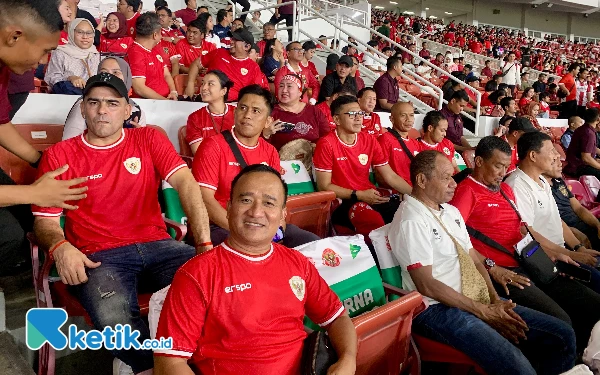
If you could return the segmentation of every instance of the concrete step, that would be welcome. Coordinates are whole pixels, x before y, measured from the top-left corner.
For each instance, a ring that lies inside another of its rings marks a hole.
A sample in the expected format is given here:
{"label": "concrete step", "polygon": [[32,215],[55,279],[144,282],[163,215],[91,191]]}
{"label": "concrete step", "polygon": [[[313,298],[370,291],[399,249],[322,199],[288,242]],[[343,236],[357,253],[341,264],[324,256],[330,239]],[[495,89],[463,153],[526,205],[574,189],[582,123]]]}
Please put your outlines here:
{"label": "concrete step", "polygon": [[7,331],[0,333],[0,370],[3,375],[34,375],[34,372],[22,355],[21,355],[13,338]]}

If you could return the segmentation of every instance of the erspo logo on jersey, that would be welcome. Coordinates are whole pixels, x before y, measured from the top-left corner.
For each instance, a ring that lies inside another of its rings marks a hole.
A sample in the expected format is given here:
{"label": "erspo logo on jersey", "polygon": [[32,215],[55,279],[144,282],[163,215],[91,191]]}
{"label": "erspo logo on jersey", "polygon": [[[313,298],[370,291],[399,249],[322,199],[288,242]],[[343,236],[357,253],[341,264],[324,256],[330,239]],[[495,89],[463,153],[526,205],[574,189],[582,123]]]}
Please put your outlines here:
{"label": "erspo logo on jersey", "polygon": [[251,288],[252,287],[251,283],[242,283],[244,284],[239,284],[226,287],[225,288],[225,293],[231,293],[237,290],[241,292]]}

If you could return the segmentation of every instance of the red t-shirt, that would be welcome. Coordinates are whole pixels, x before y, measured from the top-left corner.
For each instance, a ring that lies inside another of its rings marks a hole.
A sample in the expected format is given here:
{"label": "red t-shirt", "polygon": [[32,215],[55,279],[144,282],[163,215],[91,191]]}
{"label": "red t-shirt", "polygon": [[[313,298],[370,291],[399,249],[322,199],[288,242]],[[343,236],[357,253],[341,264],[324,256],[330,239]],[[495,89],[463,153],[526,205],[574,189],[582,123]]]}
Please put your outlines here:
{"label": "red t-shirt", "polygon": [[[386,132],[377,139],[380,144],[385,156],[389,161],[389,163],[394,172],[404,179],[408,184],[412,186],[410,175],[410,169],[411,159],[404,151],[399,142],[394,135],[389,132]],[[420,148],[419,143],[416,139],[407,138],[409,139],[402,138],[408,149],[415,157],[418,153]]]}
{"label": "red t-shirt", "polygon": [[128,19],[127,20],[127,30],[128,34],[131,38],[135,39],[136,35],[136,22],[140,15],[140,13],[136,12],[132,18]]}
{"label": "red t-shirt", "polygon": [[419,152],[427,150],[434,150],[438,151],[442,153],[452,162],[454,159],[455,148],[453,143],[449,139],[445,138],[442,141],[434,145],[429,144],[422,139],[419,140]]}
{"label": "red t-shirt", "polygon": [[320,75],[315,65],[312,61],[308,61],[308,63],[309,64],[305,65],[301,62],[300,63],[301,67],[304,68],[308,68],[315,78]]}
{"label": "red t-shirt", "polygon": [[469,47],[470,51],[474,53],[479,54],[482,52],[483,46],[479,41],[473,41],[469,43]]}
{"label": "red t-shirt", "polygon": [[184,36],[183,36],[179,30],[175,29],[169,29],[161,28],[161,36],[164,37],[175,38],[175,43],[177,43],[178,39],[182,39],[186,37]]}
{"label": "red t-shirt", "polygon": [[296,139],[304,139],[310,142],[315,143],[322,137],[330,132],[329,124],[327,119],[320,110],[310,104],[306,104],[304,109],[298,114],[282,110],[279,106],[275,107],[271,115],[274,120],[279,120],[290,123],[295,124],[295,128],[288,132],[278,132],[272,135],[269,142],[278,150],[287,143]]}
{"label": "red t-shirt", "polygon": [[[204,140],[199,147],[193,162],[192,171],[196,180],[200,186],[211,189],[216,191],[215,198],[225,209],[230,196],[231,184],[236,175],[242,170],[223,135],[219,134]],[[236,141],[239,148],[244,159],[248,165],[259,164],[263,164],[268,165],[279,171],[281,168],[279,155],[274,147],[262,138],[259,138],[257,146],[249,147],[237,140],[233,131],[231,133]]]}
{"label": "red t-shirt", "polygon": [[201,47],[191,46],[188,41],[183,39],[175,45],[176,54],[180,56],[180,65],[187,67],[189,67],[193,61],[200,57],[201,57],[201,62],[203,66],[206,66],[206,60],[205,56],[210,52],[216,49],[214,44],[203,40]]}
{"label": "red t-shirt", "polygon": [[100,40],[100,44],[98,50],[102,53],[111,53],[116,54],[123,55],[127,54],[129,49],[135,41],[130,37],[126,37],[114,39],[108,39],[103,35],[101,35]]}
{"label": "red t-shirt", "polygon": [[5,124],[10,122],[10,112],[12,108],[8,98],[8,89],[10,74],[9,68],[0,64],[0,125]]}
{"label": "red t-shirt", "polygon": [[68,32],[65,30],[61,30],[60,38],[59,41],[58,45],[63,45],[68,44]]}
{"label": "red t-shirt", "polygon": [[[517,167],[517,165],[519,161],[518,157],[517,146],[515,145],[516,146],[510,148],[512,153],[511,158],[511,163],[508,169],[507,170],[507,175],[513,172]],[[508,143],[506,136],[502,136],[501,138]]]}
{"label": "red t-shirt", "polygon": [[[88,176],[89,180],[83,184],[88,187],[87,197],[77,202],[79,209],[65,212],[65,237],[77,248],[86,254],[133,244],[169,239],[156,195],[162,180],[168,180],[174,172],[187,167],[167,137],[155,129],[145,127],[134,129],[124,129],[121,138],[116,142],[107,146],[95,146],[88,143],[85,138],[85,134],[57,143],[44,152],[38,171],[38,176],[69,163],[69,169],[55,179],[68,180],[78,177]],[[62,208],[44,208],[33,205],[32,209],[34,216],[59,217],[63,212]]]}
{"label": "red t-shirt", "polygon": [[[320,84],[310,70],[306,68],[299,67],[299,71],[295,72],[288,62],[279,69],[275,75],[274,82],[275,92],[275,96],[278,97],[279,84],[284,76],[288,74],[293,74],[297,75],[302,79],[304,87],[312,90],[311,94],[311,98],[318,100],[320,89]],[[308,104],[309,100],[308,94],[305,94],[301,100]]]}
{"label": "red t-shirt", "polygon": [[234,86],[230,90],[228,96],[228,101],[237,101],[239,90],[246,86],[253,84],[258,84],[267,89],[269,89],[268,83],[263,81],[262,77],[262,73],[258,64],[249,58],[239,59],[233,57],[227,49],[221,48],[208,53],[205,57],[207,62],[205,66],[209,71],[215,69],[221,70],[234,82]]}
{"label": "red t-shirt", "polygon": [[171,71],[172,65],[172,60],[176,58],[180,58],[175,49],[175,45],[172,43],[167,41],[161,40],[157,46],[155,47],[159,52],[169,71]]}
{"label": "red t-shirt", "polygon": [[331,181],[335,185],[352,190],[364,190],[373,189],[376,187],[369,181],[370,169],[388,164],[388,160],[385,155],[375,137],[360,133],[356,134],[356,138],[354,144],[350,145],[343,143],[339,138],[336,131],[332,131],[326,136],[320,139],[317,144],[313,158],[313,163],[316,170],[322,172],[328,172],[332,174]]}
{"label": "red t-shirt", "polygon": [[381,136],[384,132],[383,126],[381,125],[381,121],[380,117],[377,113],[373,112],[373,113],[363,115],[363,119],[362,132],[368,134],[377,138],[377,137]]}
{"label": "red t-shirt", "polygon": [[569,92],[569,94],[566,98],[566,101],[569,101],[576,100],[576,94],[577,92],[574,78],[571,73],[567,73],[567,74],[563,76],[559,82],[559,84],[562,83]]}
{"label": "red t-shirt", "polygon": [[[521,221],[500,192],[493,192],[470,176],[458,185],[453,198],[449,203],[456,207],[461,213],[467,225],[479,231],[499,243],[509,251],[514,253],[514,245],[524,237],[520,232]],[[470,237],[474,248],[484,256],[493,259],[497,265],[504,267],[519,267],[518,263],[514,257],[481,242],[473,237]],[[510,199],[515,203],[515,196],[510,186],[501,182],[501,188]]]}
{"label": "red t-shirt", "polygon": [[314,106],[317,108],[325,115],[329,124],[330,128],[331,131],[335,130],[337,125],[335,123],[332,116],[330,108],[326,101],[324,101]]}
{"label": "red t-shirt", "polygon": [[300,253],[279,244],[273,244],[270,251],[265,255],[253,257],[234,250],[225,243],[214,249],[195,257],[180,268],[175,275],[162,310],[156,337],[173,337],[173,349],[156,351],[156,355],[172,356],[186,358],[197,373],[227,375],[299,375],[304,340],[307,336],[303,327],[304,315],[324,327],[330,324],[344,312],[344,307],[336,295],[322,278],[309,259]]}
{"label": "red t-shirt", "polygon": [[[147,49],[135,41],[129,51],[129,61],[132,73],[132,78],[145,78],[146,80],[145,85],[155,91],[160,95],[164,97],[168,96],[170,91],[169,87],[164,77],[164,68],[167,67],[167,63],[163,57],[160,50],[156,47],[151,51]],[[134,97],[141,97],[134,92]]]}
{"label": "red t-shirt", "polygon": [[231,104],[226,104],[226,108],[224,114],[211,114],[206,106],[192,113],[188,118],[186,129],[186,142],[191,145],[195,143],[201,142],[206,138],[216,135],[225,130],[231,130],[234,124],[234,112],[236,107]]}
{"label": "red t-shirt", "polygon": [[[489,100],[489,97],[490,93],[486,92],[484,92],[482,96],[480,106],[482,107],[491,106],[495,105]],[[470,92],[470,90],[467,91]]]}

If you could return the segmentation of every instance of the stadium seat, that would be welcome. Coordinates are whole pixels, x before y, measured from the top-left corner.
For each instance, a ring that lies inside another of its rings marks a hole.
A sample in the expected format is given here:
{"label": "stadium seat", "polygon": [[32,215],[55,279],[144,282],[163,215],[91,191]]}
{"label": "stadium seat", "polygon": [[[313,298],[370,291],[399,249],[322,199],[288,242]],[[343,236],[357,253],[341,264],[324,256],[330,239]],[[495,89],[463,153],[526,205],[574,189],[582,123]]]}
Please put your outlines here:
{"label": "stadium seat", "polygon": [[287,210],[286,223],[293,224],[305,230],[309,231],[322,238],[328,237],[330,229],[331,206],[336,197],[335,193],[330,191],[325,191],[307,194],[303,194],[289,197],[286,206]]}
{"label": "stadium seat", "polygon": [[[51,271],[55,270],[54,260],[48,256],[48,249],[39,248],[34,236],[31,232],[28,236],[30,243],[33,273],[33,280],[36,298],[37,308],[64,308],[70,317],[77,316],[82,316],[89,325],[92,325],[90,318],[77,299],[72,295],[67,286],[55,277],[51,277]],[[47,342],[38,352],[38,375],[54,375],[56,355],[55,350]],[[184,237],[187,231],[186,226],[177,223],[171,220],[165,219],[166,226],[177,234],[173,237],[179,242]],[[141,316],[147,316],[151,294],[147,293],[138,295]]]}
{"label": "stadium seat", "polygon": [[414,128],[411,128],[408,132],[408,137],[411,139],[417,139],[421,137],[421,132],[418,130]]}
{"label": "stadium seat", "polygon": [[[178,95],[184,95],[185,89],[187,88],[188,78],[188,74],[179,74],[173,77],[176,89],[178,93]],[[195,90],[195,94],[199,94],[202,81],[202,76],[200,76],[196,79]]]}
{"label": "stadium seat", "polygon": [[567,128],[559,127],[551,127],[549,128],[552,135],[553,139],[557,140],[561,140],[560,139]]}
{"label": "stadium seat", "polygon": [[463,156],[462,154],[465,163],[468,168],[474,169],[475,165],[475,160],[474,162],[475,156],[475,150],[467,150],[463,152]]}
{"label": "stadium seat", "polygon": [[581,204],[592,212],[596,217],[600,217],[600,203],[595,203],[595,197],[590,194],[581,182],[576,180],[570,179],[566,179],[565,182],[570,191]]}
{"label": "stadium seat", "polygon": [[600,203],[597,203],[598,194],[600,190],[600,182],[595,176],[587,175],[585,176],[581,176],[579,181],[584,188],[587,194],[587,198],[589,201],[589,206],[588,208],[595,217],[600,217]]}
{"label": "stadium seat", "polygon": [[168,135],[165,129],[157,125],[154,125],[148,124],[145,126],[156,129],[164,135],[168,137]]}
{"label": "stadium seat", "polygon": [[[56,124],[18,124],[14,127],[20,135],[38,151],[42,151],[60,141],[63,133],[64,125]],[[28,162],[21,159],[0,146],[0,168],[18,184],[30,184],[34,182],[37,175],[37,170],[31,167]]]}
{"label": "stadium seat", "polygon": [[193,157],[194,156],[190,147],[186,140],[186,125],[180,127],[178,133],[178,139],[180,150],[180,155],[185,156]]}

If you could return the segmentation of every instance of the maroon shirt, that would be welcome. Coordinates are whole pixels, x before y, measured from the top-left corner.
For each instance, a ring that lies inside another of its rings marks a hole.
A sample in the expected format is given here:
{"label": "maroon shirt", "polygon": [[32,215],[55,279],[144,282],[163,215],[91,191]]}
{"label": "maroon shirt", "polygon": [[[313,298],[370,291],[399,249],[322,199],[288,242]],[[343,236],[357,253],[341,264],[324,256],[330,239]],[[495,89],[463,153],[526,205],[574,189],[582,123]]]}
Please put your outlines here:
{"label": "maroon shirt", "polygon": [[197,13],[195,10],[188,8],[184,8],[186,9],[182,9],[175,12],[175,16],[178,18],[182,18],[181,19],[186,26],[197,18]]}
{"label": "maroon shirt", "polygon": [[[373,87],[376,93],[378,99],[387,99],[387,103],[394,104],[399,100],[399,87],[396,79],[391,76],[388,72],[386,72],[378,78],[375,82]],[[379,101],[377,100],[376,109],[383,110],[379,105]]]}
{"label": "maroon shirt", "polygon": [[575,175],[577,169],[585,164],[581,158],[581,153],[590,153],[593,159],[596,155],[596,131],[589,124],[585,124],[577,129],[576,129],[572,136],[570,145],[569,146],[566,157],[567,165],[565,168],[565,172]]}
{"label": "maroon shirt", "polygon": [[5,124],[10,122],[10,115],[11,106],[8,97],[8,90],[10,74],[10,70],[7,67],[0,64],[0,124]]}
{"label": "maroon shirt", "polygon": [[277,105],[271,114],[274,119],[295,124],[295,128],[291,131],[287,132],[278,132],[272,135],[269,141],[277,150],[290,141],[301,138],[314,143],[320,138],[329,133],[330,129],[329,123],[323,112],[313,105],[307,104],[303,110],[297,114],[283,110]]}
{"label": "maroon shirt", "polygon": [[461,140],[464,130],[462,117],[458,114],[455,114],[451,111],[450,111],[445,104],[441,111],[441,112],[444,117],[448,122],[448,128],[446,134],[446,138],[450,140],[453,144],[458,145],[462,145]]}

